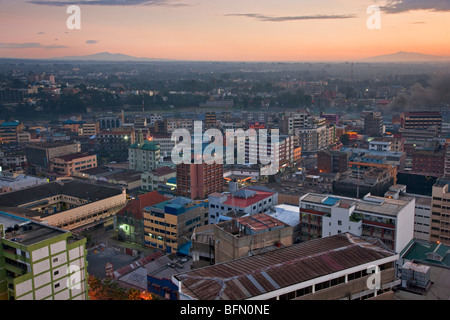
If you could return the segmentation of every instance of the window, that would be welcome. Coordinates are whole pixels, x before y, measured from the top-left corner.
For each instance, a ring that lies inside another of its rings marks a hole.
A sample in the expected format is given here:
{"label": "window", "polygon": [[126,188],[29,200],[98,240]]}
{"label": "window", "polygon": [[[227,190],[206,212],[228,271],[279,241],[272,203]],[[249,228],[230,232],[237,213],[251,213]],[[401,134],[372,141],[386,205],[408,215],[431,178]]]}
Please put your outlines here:
{"label": "window", "polygon": [[59,271],[58,270],[53,273],[54,276],[59,274]]}
{"label": "window", "polygon": [[60,283],[58,283],[54,285],[54,287],[55,289],[60,287]]}
{"label": "window", "polygon": [[52,262],[53,260],[53,264],[54,263],[58,261],[58,258],[53,258]]}
{"label": "window", "polygon": [[341,226],[342,225],[342,221],[340,220],[338,220],[338,225]]}

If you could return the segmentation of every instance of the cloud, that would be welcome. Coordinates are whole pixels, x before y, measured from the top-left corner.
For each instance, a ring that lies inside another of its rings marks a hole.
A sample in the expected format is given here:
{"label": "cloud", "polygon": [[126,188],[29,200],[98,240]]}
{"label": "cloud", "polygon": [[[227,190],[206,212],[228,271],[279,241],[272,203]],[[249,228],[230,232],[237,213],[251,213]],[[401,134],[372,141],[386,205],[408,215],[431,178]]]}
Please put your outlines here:
{"label": "cloud", "polygon": [[41,43],[27,42],[25,43],[0,43],[0,49],[23,49],[38,48],[46,50],[51,50],[55,49],[68,48],[67,46],[61,45],[42,45]]}
{"label": "cloud", "polygon": [[188,4],[174,3],[170,0],[81,0],[69,1],[39,0],[29,0],[28,3],[40,5],[57,6],[81,5],[104,6],[133,6],[137,5],[156,6],[171,6],[175,7],[184,6],[189,6]]}
{"label": "cloud", "polygon": [[278,22],[292,21],[307,20],[316,20],[337,19],[348,19],[355,18],[355,15],[318,15],[296,16],[271,16],[259,14],[255,14],[251,13],[252,14],[227,14],[224,16],[232,16],[252,18],[259,21]]}
{"label": "cloud", "polygon": [[423,10],[437,12],[446,12],[450,11],[450,1],[446,0],[388,0],[385,6],[381,6],[381,10],[387,13],[393,14],[412,11]]}
{"label": "cloud", "polygon": [[89,44],[96,44],[100,42],[97,40],[88,40],[84,43]]}
{"label": "cloud", "polygon": [[45,34],[45,32],[38,32],[36,33],[40,35]]}

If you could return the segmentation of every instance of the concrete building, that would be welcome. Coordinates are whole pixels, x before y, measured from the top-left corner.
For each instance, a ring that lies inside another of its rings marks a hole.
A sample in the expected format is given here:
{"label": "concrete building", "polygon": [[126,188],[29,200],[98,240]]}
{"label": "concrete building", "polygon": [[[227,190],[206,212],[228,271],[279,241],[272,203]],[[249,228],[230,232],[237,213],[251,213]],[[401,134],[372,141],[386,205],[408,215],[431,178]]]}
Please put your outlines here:
{"label": "concrete building", "polygon": [[154,134],[151,136],[151,140],[156,143],[159,144],[160,150],[160,154],[161,158],[166,158],[171,157],[171,153],[175,146],[175,141],[172,140],[170,134]]}
{"label": "concrete building", "polygon": [[293,242],[293,228],[285,224],[279,220],[263,213],[252,215],[229,220],[216,224],[214,230],[215,247],[214,250],[214,258],[216,264],[245,257],[275,250],[282,247],[291,246]]}
{"label": "concrete building", "polygon": [[192,132],[194,124],[192,119],[164,119],[165,132],[169,134],[171,134],[177,129],[185,129]]}
{"label": "concrete building", "polygon": [[369,150],[380,151],[394,151],[393,143],[393,139],[387,138],[382,138],[378,137],[380,138],[375,138],[369,141]]}
{"label": "concrete building", "polygon": [[356,235],[369,236],[379,238],[389,249],[399,252],[414,238],[414,212],[415,200],[397,200],[380,197],[376,197],[369,194],[362,199],[346,198],[332,195],[314,194],[307,194],[300,197],[299,205],[300,207],[300,218],[302,237],[303,241],[330,236],[341,233],[350,232]]}
{"label": "concrete building", "polygon": [[86,259],[86,239],[64,230],[26,219],[4,212],[0,212],[0,226],[2,230],[0,234],[0,300],[88,300],[88,279]]}
{"label": "concrete building", "polygon": [[35,186],[43,184],[48,183],[47,179],[39,178],[27,175],[22,173],[2,171],[0,174],[0,193],[5,193],[23,189],[33,186]]}
{"label": "concrete building", "polygon": [[96,147],[99,152],[99,156],[108,159],[109,161],[124,162],[128,161],[129,152],[128,150],[130,146],[136,142],[135,130],[132,128],[118,128],[111,131],[101,131],[98,135],[96,141]]}
{"label": "concrete building", "polygon": [[[173,283],[177,286],[180,300],[336,300],[381,299],[392,294],[391,288],[401,283],[395,276],[395,267],[394,263],[400,255],[386,249],[380,242],[369,240],[346,233],[342,233],[330,237],[309,241],[261,254],[230,261],[182,273],[172,276]],[[375,269],[379,278],[379,285],[368,285],[373,279]]]}
{"label": "concrete building", "polygon": [[317,153],[317,169],[322,173],[343,173],[349,169],[349,160],[351,153],[349,152],[324,150]]}
{"label": "concrete building", "polygon": [[22,132],[24,129],[23,123],[22,123],[18,121],[14,121],[10,122],[4,122],[0,123],[0,144],[17,143],[18,143],[18,134]]}
{"label": "concrete building", "polygon": [[420,174],[429,175],[439,178],[445,174],[445,168],[446,150],[443,148],[435,148],[437,149],[427,150],[423,149],[421,150],[417,149],[413,152],[412,159],[412,173],[416,173]]}
{"label": "concrete building", "polygon": [[291,135],[295,134],[295,129],[298,129],[306,127],[311,117],[310,113],[306,110],[298,110],[300,111],[292,112],[285,112],[283,116],[282,129],[283,134]]}
{"label": "concrete building", "polygon": [[364,115],[364,131],[366,135],[371,136],[382,136],[384,133],[383,120],[382,116],[380,112],[370,112]]}
{"label": "concrete building", "polygon": [[130,200],[123,209],[122,209],[114,216],[114,225],[116,230],[118,230],[118,240],[129,242],[144,246],[145,242],[144,235],[144,222],[143,211],[146,207],[155,205],[168,200],[167,198],[155,191],[140,195],[135,198]]}
{"label": "concrete building", "polygon": [[318,151],[326,149],[330,144],[334,143],[331,138],[332,137],[331,133],[333,129],[324,125],[320,126],[314,127],[296,128],[294,133],[297,138],[298,144],[302,149],[302,152],[306,154],[313,154],[318,152]]}
{"label": "concrete building", "polygon": [[431,223],[431,227],[430,242],[440,242],[447,245],[450,245],[450,208],[447,204],[450,200],[450,196],[449,187],[450,181],[445,179],[438,179],[432,189],[432,202]]}
{"label": "concrete building", "polygon": [[78,135],[83,136],[91,137],[98,134],[100,131],[100,126],[99,122],[92,122],[90,123],[84,123],[79,127],[78,131]]}
{"label": "concrete building", "polygon": [[50,160],[50,171],[56,173],[67,176],[71,176],[74,172],[97,167],[97,154],[79,153],[73,154],[55,157]]}
{"label": "concrete building", "polygon": [[145,245],[152,248],[162,250],[168,253],[176,253],[180,251],[183,245],[189,242],[191,236],[195,228],[204,225],[208,224],[208,212],[207,205],[202,202],[194,202],[193,200],[183,197],[177,197],[158,204],[144,208],[144,221]]}
{"label": "concrete building", "polygon": [[403,130],[404,137],[407,137],[409,131],[420,130],[427,130],[431,127],[434,127],[439,136],[441,132],[442,126],[442,115],[440,112],[428,111],[424,111],[422,112],[408,112],[400,114],[400,123]]}
{"label": "concrete building", "polygon": [[153,170],[157,168],[160,162],[160,149],[159,144],[153,141],[145,140],[142,142],[138,142],[129,146],[129,155],[128,159],[129,163],[129,167],[131,170],[142,171],[149,171]]}
{"label": "concrete building", "polygon": [[27,162],[32,165],[38,167],[45,169],[48,169],[50,165],[51,159],[62,156],[79,153],[81,152],[81,148],[80,144],[76,143],[37,143],[39,144],[26,145],[26,154]]}
{"label": "concrete building", "polygon": [[177,164],[176,168],[177,190],[177,195],[197,200],[200,199],[206,199],[210,193],[222,192],[224,187],[223,168],[223,164],[216,164],[218,163],[208,164],[204,162],[200,164],[190,163],[184,164],[186,163]]}
{"label": "concrete building", "polygon": [[176,170],[169,167],[165,166],[163,167],[158,167],[153,170],[142,173],[141,177],[142,181],[141,188],[148,191],[157,190],[160,184],[164,184],[171,178],[176,177]]}
{"label": "concrete building", "polygon": [[16,209],[26,217],[35,221],[66,230],[75,231],[93,227],[97,225],[112,226],[114,215],[126,205],[126,195],[125,190],[121,189],[73,180],[67,181],[59,181],[40,185],[0,195],[0,207],[10,207]]}
{"label": "concrete building", "polygon": [[209,224],[213,224],[219,221],[220,216],[230,211],[234,211],[239,216],[259,214],[278,204],[278,194],[273,192],[265,191],[249,188],[245,188],[235,191],[223,193],[213,193],[208,196],[209,208]]}
{"label": "concrete building", "polygon": [[407,186],[398,184],[391,187],[388,192],[384,193],[386,198],[406,200],[415,199],[414,228],[414,239],[420,239],[426,241],[430,241],[430,234],[431,226],[430,228],[431,216],[431,204],[432,200],[431,196],[420,195],[416,194],[407,193]]}

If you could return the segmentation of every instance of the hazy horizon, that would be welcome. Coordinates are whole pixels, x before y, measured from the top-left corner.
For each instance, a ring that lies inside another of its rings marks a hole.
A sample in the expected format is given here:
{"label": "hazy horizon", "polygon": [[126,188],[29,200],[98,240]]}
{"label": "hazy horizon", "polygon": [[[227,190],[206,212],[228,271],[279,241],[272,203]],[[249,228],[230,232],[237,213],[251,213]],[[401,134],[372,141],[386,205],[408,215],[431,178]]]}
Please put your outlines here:
{"label": "hazy horizon", "polygon": [[[70,56],[83,56],[106,52],[123,54],[128,56],[183,61],[291,62],[334,62],[357,61],[376,56],[393,54],[399,52],[415,52],[426,55],[450,57],[450,40],[448,15],[450,7],[438,0],[325,0],[311,1],[297,0],[261,1],[254,0],[240,1],[232,0],[225,2],[214,0],[82,0],[75,1],[58,0],[20,0],[14,1],[0,0],[0,28],[5,31],[0,36],[0,57],[16,59],[45,59]],[[80,29],[69,30],[66,22],[72,15],[66,11],[71,3],[80,7]],[[379,28],[369,29],[368,24],[375,11],[367,11],[372,4],[380,7]]]}

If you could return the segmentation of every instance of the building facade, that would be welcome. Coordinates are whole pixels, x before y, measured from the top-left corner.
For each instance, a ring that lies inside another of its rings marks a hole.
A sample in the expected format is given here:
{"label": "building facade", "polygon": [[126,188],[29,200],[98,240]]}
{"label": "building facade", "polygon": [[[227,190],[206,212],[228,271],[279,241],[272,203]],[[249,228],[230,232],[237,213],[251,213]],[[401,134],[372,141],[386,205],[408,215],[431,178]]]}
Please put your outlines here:
{"label": "building facade", "polygon": [[369,194],[362,199],[348,198],[310,193],[301,197],[299,202],[300,210],[301,240],[306,241],[317,238],[330,236],[341,233],[348,232],[357,235],[379,238],[389,249],[399,252],[414,238],[414,214],[415,200],[398,200],[372,196]]}
{"label": "building facade", "polygon": [[168,253],[176,253],[180,250],[182,246],[188,242],[195,228],[207,224],[208,220],[208,210],[205,203],[197,203],[190,199],[183,197],[177,197],[158,204],[144,208],[143,212],[144,218],[144,237],[145,245],[151,248],[162,250]]}
{"label": "building facade", "polygon": [[[172,276],[172,281],[177,287],[180,300],[345,300],[382,299],[386,296],[391,296],[393,288],[402,282],[395,276],[395,262],[400,255],[386,249],[382,244],[370,242],[361,237],[347,233],[297,244],[262,254],[229,261],[211,266],[182,273]],[[379,285],[368,285],[374,278],[374,271],[379,277]]]}
{"label": "building facade", "polygon": [[129,155],[128,159],[129,163],[129,169],[139,171],[150,171],[156,169],[160,162],[160,149],[159,144],[153,141],[145,140],[143,142],[130,145],[129,150]]}
{"label": "building facade", "polygon": [[0,212],[0,224],[4,229],[0,239],[1,244],[0,251],[0,300],[88,300],[88,278],[86,258],[86,239],[69,232],[40,223],[35,222],[6,213]]}

